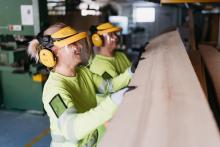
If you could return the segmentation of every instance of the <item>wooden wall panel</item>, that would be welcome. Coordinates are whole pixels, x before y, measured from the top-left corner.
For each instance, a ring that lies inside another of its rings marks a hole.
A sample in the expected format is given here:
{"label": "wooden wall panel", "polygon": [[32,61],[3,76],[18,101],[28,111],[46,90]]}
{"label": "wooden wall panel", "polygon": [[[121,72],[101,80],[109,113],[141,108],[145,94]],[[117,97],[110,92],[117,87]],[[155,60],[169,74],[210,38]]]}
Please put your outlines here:
{"label": "wooden wall panel", "polygon": [[132,86],[138,86],[135,90],[126,93],[124,100],[114,118],[110,122],[105,135],[98,147],[220,147],[220,136],[210,108],[194,71],[179,35],[177,31],[168,33],[164,34],[150,41],[145,53],[141,56],[146,59],[141,60],[130,84]]}

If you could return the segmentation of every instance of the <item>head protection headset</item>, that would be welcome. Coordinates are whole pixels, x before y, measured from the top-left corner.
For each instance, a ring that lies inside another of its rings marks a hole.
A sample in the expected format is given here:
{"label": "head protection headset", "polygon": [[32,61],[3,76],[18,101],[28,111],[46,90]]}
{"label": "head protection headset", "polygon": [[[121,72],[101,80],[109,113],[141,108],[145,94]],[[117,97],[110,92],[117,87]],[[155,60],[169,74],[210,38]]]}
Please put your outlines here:
{"label": "head protection headset", "polygon": [[53,67],[55,66],[57,61],[56,57],[52,51],[51,48],[54,46],[61,48],[65,46],[78,41],[82,39],[87,37],[87,36],[86,32],[77,33],[77,31],[72,28],[68,26],[67,26],[54,33],[51,35],[43,35],[43,34],[41,31],[36,37],[40,44],[39,58],[41,63],[47,67]]}
{"label": "head protection headset", "polygon": [[102,35],[106,33],[115,32],[117,32],[121,30],[121,28],[113,25],[110,23],[104,23],[96,27],[93,26],[91,29],[92,35],[92,41],[95,46],[99,47],[103,46],[103,41],[104,43],[103,37]]}

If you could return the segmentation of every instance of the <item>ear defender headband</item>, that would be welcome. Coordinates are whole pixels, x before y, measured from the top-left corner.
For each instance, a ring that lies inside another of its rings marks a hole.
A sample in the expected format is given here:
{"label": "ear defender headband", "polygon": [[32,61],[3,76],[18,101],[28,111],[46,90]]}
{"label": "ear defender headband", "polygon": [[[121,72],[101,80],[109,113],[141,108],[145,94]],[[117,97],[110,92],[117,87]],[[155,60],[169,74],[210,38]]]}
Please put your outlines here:
{"label": "ear defender headband", "polygon": [[[96,34],[95,32],[92,36],[92,41],[95,46],[99,47],[103,46],[103,41],[104,43],[102,35],[106,33],[115,32],[117,32],[121,30],[121,28],[119,27],[117,27],[113,25],[110,23],[105,23],[103,24],[102,24],[96,27]],[[93,26],[92,31],[94,31],[94,27]]]}
{"label": "ear defender headband", "polygon": [[51,35],[43,35],[43,34],[41,31],[36,37],[40,44],[40,48],[39,57],[41,63],[47,67],[49,67],[50,68],[55,66],[57,61],[56,57],[52,51],[51,48],[54,46],[61,48],[65,46],[78,41],[82,39],[87,37],[87,33],[85,32],[77,33],[77,31],[72,28],[68,26],[64,28],[63,28],[56,32]]}

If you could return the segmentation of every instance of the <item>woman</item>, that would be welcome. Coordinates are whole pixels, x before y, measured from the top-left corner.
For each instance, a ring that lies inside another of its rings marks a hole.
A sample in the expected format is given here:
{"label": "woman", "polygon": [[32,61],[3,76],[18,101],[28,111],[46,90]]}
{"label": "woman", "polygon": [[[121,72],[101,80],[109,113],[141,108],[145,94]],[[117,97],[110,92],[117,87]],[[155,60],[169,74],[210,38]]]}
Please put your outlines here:
{"label": "woman", "polygon": [[116,33],[120,31],[121,30],[120,28],[115,26],[110,23],[104,23],[97,26],[93,26],[89,29],[92,35],[92,41],[95,47],[98,47],[98,52],[95,56],[90,65],[90,69],[92,72],[97,74],[101,76],[106,79],[112,78],[124,72],[127,68],[131,66],[131,64],[129,60],[123,52],[117,51],[116,52],[116,48],[118,44],[119,38]]}
{"label": "woman", "polygon": [[78,65],[83,61],[81,56],[83,49],[83,43],[79,43],[87,38],[87,36],[85,32],[78,33],[76,30],[61,23],[49,27],[44,33],[39,33],[36,39],[31,41],[27,52],[35,59],[51,69],[49,77],[45,84],[43,92],[43,103],[50,120],[50,126],[52,139],[51,146],[59,147],[88,146],[96,146],[100,133],[98,130],[103,124],[111,118],[115,110],[122,100],[123,96],[127,89],[126,88],[107,96],[97,105],[96,93],[105,93],[114,92],[122,88],[127,86],[131,78],[130,68],[122,74],[115,78],[107,81],[98,75],[91,73],[86,67]]}

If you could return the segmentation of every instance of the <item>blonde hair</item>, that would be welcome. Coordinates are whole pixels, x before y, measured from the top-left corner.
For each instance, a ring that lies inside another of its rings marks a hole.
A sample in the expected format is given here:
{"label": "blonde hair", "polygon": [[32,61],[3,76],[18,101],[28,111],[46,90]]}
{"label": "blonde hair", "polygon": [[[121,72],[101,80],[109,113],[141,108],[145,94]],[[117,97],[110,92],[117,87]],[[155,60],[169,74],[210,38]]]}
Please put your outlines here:
{"label": "blonde hair", "polygon": [[[37,39],[33,39],[33,40],[29,42],[28,48],[27,52],[30,57],[35,59],[36,62],[40,61],[39,60],[39,56],[38,54],[41,48],[40,49],[40,44],[38,40]],[[62,23],[57,23],[51,26],[47,29],[44,31],[43,35],[50,35],[67,26],[66,24]]]}

